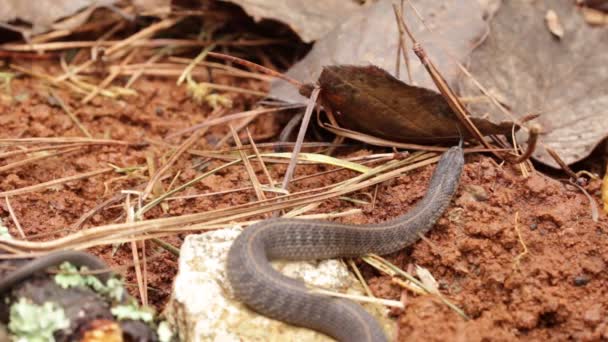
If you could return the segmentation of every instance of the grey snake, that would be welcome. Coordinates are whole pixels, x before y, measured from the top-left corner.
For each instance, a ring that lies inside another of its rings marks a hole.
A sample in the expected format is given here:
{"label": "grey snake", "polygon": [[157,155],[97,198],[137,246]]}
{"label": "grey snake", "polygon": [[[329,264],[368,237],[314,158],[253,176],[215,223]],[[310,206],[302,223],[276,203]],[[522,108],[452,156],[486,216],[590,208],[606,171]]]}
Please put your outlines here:
{"label": "grey snake", "polygon": [[442,155],[431,178],[426,194],[410,211],[392,220],[377,224],[355,225],[309,220],[276,218],[262,221],[245,229],[234,242],[229,251],[227,261],[227,276],[236,298],[258,313],[275,319],[322,332],[340,341],[351,342],[369,342],[388,341],[378,322],[359,305],[349,301],[311,293],[302,281],[287,277],[274,270],[268,261],[276,259],[289,260],[303,260],[361,256],[370,253],[384,255],[398,251],[414,243],[424,234],[429,231],[448,206],[457,189],[464,163],[463,151],[460,145],[449,149]]}

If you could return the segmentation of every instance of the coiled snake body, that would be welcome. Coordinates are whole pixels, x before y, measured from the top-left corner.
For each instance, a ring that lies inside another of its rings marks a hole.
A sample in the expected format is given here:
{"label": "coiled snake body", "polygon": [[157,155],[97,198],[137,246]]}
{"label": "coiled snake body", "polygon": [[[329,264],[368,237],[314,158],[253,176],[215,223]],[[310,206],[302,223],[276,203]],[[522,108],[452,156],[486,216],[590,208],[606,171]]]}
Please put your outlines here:
{"label": "coiled snake body", "polygon": [[303,260],[361,256],[370,253],[384,255],[400,250],[413,243],[434,226],[435,222],[443,213],[457,189],[464,162],[462,147],[451,148],[442,155],[431,179],[425,196],[407,213],[390,221],[378,224],[354,225],[317,221],[290,219],[269,219],[248,227],[235,241],[229,252],[227,262],[227,276],[236,297],[257,312],[269,317],[322,332],[340,341],[350,342],[361,341],[369,342],[386,341],[386,337],[377,321],[361,307],[350,301],[311,293],[301,281],[284,276],[272,268],[269,261],[273,259],[294,260]]}

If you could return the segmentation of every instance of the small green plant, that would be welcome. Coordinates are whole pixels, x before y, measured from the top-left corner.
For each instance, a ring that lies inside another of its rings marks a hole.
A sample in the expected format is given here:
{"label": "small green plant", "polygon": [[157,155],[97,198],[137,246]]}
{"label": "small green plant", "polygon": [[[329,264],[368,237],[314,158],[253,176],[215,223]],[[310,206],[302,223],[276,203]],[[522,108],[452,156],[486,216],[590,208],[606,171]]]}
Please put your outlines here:
{"label": "small green plant", "polygon": [[154,318],[154,313],[153,309],[145,307],[139,307],[136,303],[132,303],[127,305],[117,305],[111,309],[111,313],[119,320],[139,320],[146,323],[152,323]]}
{"label": "small green plant", "polygon": [[24,298],[20,298],[20,300],[11,306],[10,311],[9,323],[8,327],[13,337],[12,341],[21,342],[55,342],[53,334],[55,331],[69,327],[70,323],[65,314],[63,308],[59,307],[55,303],[47,302],[42,305],[37,305],[30,302]]}
{"label": "small green plant", "polygon": [[56,275],[54,279],[58,285],[65,289],[73,287],[88,287],[114,301],[120,301],[124,294],[124,288],[122,283],[119,279],[111,278],[104,285],[99,279],[93,275],[88,275],[82,274],[89,270],[85,267],[78,268],[67,262],[63,262],[59,268],[61,272]]}

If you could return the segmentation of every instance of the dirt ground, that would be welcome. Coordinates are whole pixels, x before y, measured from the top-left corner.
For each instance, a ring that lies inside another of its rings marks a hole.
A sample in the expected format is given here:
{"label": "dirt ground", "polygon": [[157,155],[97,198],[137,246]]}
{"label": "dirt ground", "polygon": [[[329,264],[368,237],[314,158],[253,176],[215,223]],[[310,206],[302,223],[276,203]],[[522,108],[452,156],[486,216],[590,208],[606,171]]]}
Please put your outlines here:
{"label": "dirt ground", "polygon": [[[538,173],[525,178],[514,166],[498,164],[489,157],[476,154],[468,156],[459,191],[451,206],[425,240],[391,257],[392,261],[405,269],[414,263],[428,268],[439,282],[443,293],[472,318],[466,321],[440,302],[428,296],[421,297],[405,292],[365,265],[363,271],[376,294],[383,297],[404,300],[407,309],[395,315],[399,325],[399,341],[453,341],[566,340],[596,341],[608,338],[608,276],[605,271],[608,260],[608,218],[601,212],[598,223],[592,220],[589,200],[578,188]],[[104,137],[136,143],[147,142],[145,146],[93,145],[0,172],[0,191],[16,189],[79,173],[105,168],[110,164],[122,167],[146,165],[147,155],[163,162],[169,149],[185,139],[165,139],[168,135],[203,121],[213,110],[207,106],[196,104],[182,87],[175,86],[175,79],[144,78],[134,85],[140,96],[119,100],[98,97],[84,106],[67,91],[56,91],[95,138]],[[119,174],[110,172],[48,189],[10,197],[15,214],[29,239],[48,240],[65,234],[83,214],[123,190],[136,188],[148,179],[146,173]],[[0,99],[0,138],[49,137],[72,137],[83,135],[66,114],[49,101],[49,87],[40,80],[24,77],[12,81],[11,94],[3,90]],[[379,222],[396,216],[408,209],[424,194],[433,166],[401,176],[379,187],[375,204],[362,206],[363,213],[339,219],[351,223]],[[147,253],[155,258],[147,266],[150,302],[160,309],[168,299],[177,262],[173,255],[149,243]],[[249,202],[256,197],[252,190],[228,194],[170,201],[166,213],[156,207],[145,218],[164,217],[207,211]],[[243,166],[234,166],[188,189],[183,195],[208,193],[249,186],[249,179]],[[129,244],[121,246],[114,255],[112,245],[91,250],[123,274],[133,294],[137,295],[135,276],[131,268],[117,267],[133,263]],[[258,118],[248,126],[256,142],[275,141],[287,115],[270,114]],[[177,181],[184,182],[205,171],[198,168],[202,157],[184,155],[163,184],[168,186],[176,170],[181,170]],[[110,205],[85,222],[83,228],[126,221],[122,206]],[[292,190],[299,190],[340,181],[352,175],[349,171],[340,171],[294,183]],[[209,149],[230,130],[225,124],[209,130],[195,146],[199,149]],[[334,198],[320,206],[318,212],[341,211],[359,205]],[[255,97],[228,93],[234,102],[234,112],[250,108],[256,101]],[[0,200],[0,217],[14,236],[19,236],[5,201]],[[238,81],[227,78],[216,80],[264,91],[267,85],[257,81]],[[329,169],[313,165],[297,167],[296,177]],[[41,70],[58,70],[56,65],[34,61],[29,67]],[[586,190],[598,201],[599,181],[586,185]],[[279,165],[270,169],[274,179],[280,179],[286,167]],[[178,248],[184,236],[175,236],[164,240]],[[17,156],[0,160],[0,167],[24,158]],[[339,153],[362,155],[373,150],[351,150]],[[367,199],[373,188],[351,195]],[[257,170],[261,180],[267,179]]]}

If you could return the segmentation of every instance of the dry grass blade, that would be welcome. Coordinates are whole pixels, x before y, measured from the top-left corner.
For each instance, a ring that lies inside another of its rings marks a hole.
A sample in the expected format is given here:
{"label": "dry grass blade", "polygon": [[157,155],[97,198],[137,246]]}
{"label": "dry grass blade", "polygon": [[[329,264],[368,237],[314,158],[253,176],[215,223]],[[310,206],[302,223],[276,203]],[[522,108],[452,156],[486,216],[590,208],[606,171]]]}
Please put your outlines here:
{"label": "dry grass blade", "polygon": [[34,185],[7,191],[0,192],[0,196],[9,197],[23,194],[41,190],[54,186],[81,179],[84,179],[98,175],[109,172],[114,171],[114,168],[106,168],[97,170],[66,177]]}
{"label": "dry grass blade", "polygon": [[92,138],[92,136],[80,121],[67,106],[63,100],[52,90],[51,91],[51,95],[52,97],[57,103],[60,107],[69,117],[74,123],[83,133],[86,137],[91,138]]}
{"label": "dry grass blade", "polygon": [[304,115],[302,121],[300,128],[292,154],[292,159],[291,159],[284,177],[282,185],[282,189],[287,190],[289,182],[290,182],[296,165],[296,161],[301,150],[302,144],[314,109],[321,89],[319,87],[315,87],[310,96],[308,104]]}
{"label": "dry grass blade", "polygon": [[17,218],[15,213],[13,209],[8,196],[5,196],[6,205],[12,220],[13,220],[14,224],[22,239],[26,240],[27,238],[18,219]]}
{"label": "dry grass blade", "polygon": [[13,240],[7,241],[0,241],[0,248],[15,250],[27,253],[41,251],[50,251],[60,249],[71,249],[84,246],[89,247],[105,243],[106,241],[132,237],[150,238],[150,234],[155,234],[171,228],[174,233],[178,231],[195,231],[194,227],[189,225],[199,224],[203,226],[232,222],[274,211],[315,203],[356,191],[375,185],[396,177],[403,173],[438,161],[439,157],[432,157],[417,155],[411,158],[390,163],[376,167],[366,174],[357,176],[346,182],[348,186],[334,187],[322,192],[297,196],[290,195],[278,196],[273,198],[206,212],[167,218],[139,221],[129,224],[114,224],[86,229],[51,241],[33,242]]}
{"label": "dry grass blade", "polygon": [[45,146],[26,149],[22,149],[0,153],[0,159],[8,158],[11,157],[24,154],[30,154],[30,153],[46,151],[51,150],[58,150],[68,148],[87,145],[83,144],[75,143],[77,144],[70,144],[51,146]]}
{"label": "dry grass blade", "polygon": [[[224,46],[257,46],[272,45],[287,42],[281,39],[257,39],[247,40],[243,39],[232,41],[221,40],[217,41],[204,41],[185,39],[148,39],[142,38],[131,42],[129,46],[136,47],[156,48],[168,46],[179,47],[203,47],[211,45]],[[106,40],[104,41],[68,41],[43,43],[23,44],[8,43],[0,45],[0,49],[7,51],[20,52],[28,52],[55,51],[97,47],[110,47],[122,42],[115,40]]]}
{"label": "dry grass blade", "polygon": [[232,114],[226,115],[222,117],[213,119],[208,118],[203,122],[188,128],[169,135],[165,139],[171,139],[176,137],[190,132],[194,130],[200,129],[205,127],[209,127],[226,123],[232,121],[242,119],[250,118],[254,118],[262,114],[266,114],[278,112],[284,110],[303,107],[300,105],[295,105],[291,106],[286,106],[274,108],[261,108]]}
{"label": "dry grass blade", "polygon": [[4,172],[25,165],[29,164],[46,159],[77,151],[82,149],[80,147],[76,147],[61,151],[51,153],[47,153],[32,157],[21,160],[16,162],[10,163],[0,167],[0,172]]}
{"label": "dry grass blade", "polygon": [[[255,192],[258,200],[262,200],[266,199],[265,195],[261,188],[261,185],[249,160],[249,159],[243,150],[239,151],[241,156],[241,160],[242,160]],[[242,144],[238,135],[233,126],[229,125],[234,141],[237,147],[242,147]]]}
{"label": "dry grass blade", "polygon": [[[171,157],[151,178],[148,184],[144,190],[142,196],[144,200],[149,196],[155,185],[160,179],[164,173],[168,171],[171,166],[175,163],[182,154],[198,141],[203,134],[207,131],[208,126],[202,127],[194,133],[179,146],[177,150],[173,153]],[[223,109],[219,109],[210,114],[209,119],[210,120],[216,119],[222,115],[224,111]]]}
{"label": "dry grass blade", "polygon": [[[417,286],[425,290],[428,294],[437,296],[440,300],[454,311],[459,315],[466,320],[470,319],[469,318],[464,311],[452,303],[440,293],[427,288],[426,285],[408,273],[402,270],[398,267],[391,263],[387,260],[379,256],[375,255],[370,255],[362,258],[364,261],[383,272],[385,272],[392,276],[397,275],[403,277]],[[387,270],[391,270],[388,273]]]}
{"label": "dry grass blade", "polygon": [[110,145],[114,144],[119,145],[132,145],[134,144],[129,142],[118,140],[107,139],[103,139],[83,138],[79,137],[47,138],[40,138],[35,137],[31,138],[6,138],[0,139],[0,146],[5,145],[14,145],[37,144],[64,144],[68,143],[91,144],[105,144]]}
{"label": "dry grass blade", "polygon": [[399,301],[378,298],[358,295],[346,294],[313,287],[309,286],[309,292],[319,294],[340,298],[344,298],[359,302],[366,303],[372,303],[392,307],[401,309],[405,309],[403,303]]}

